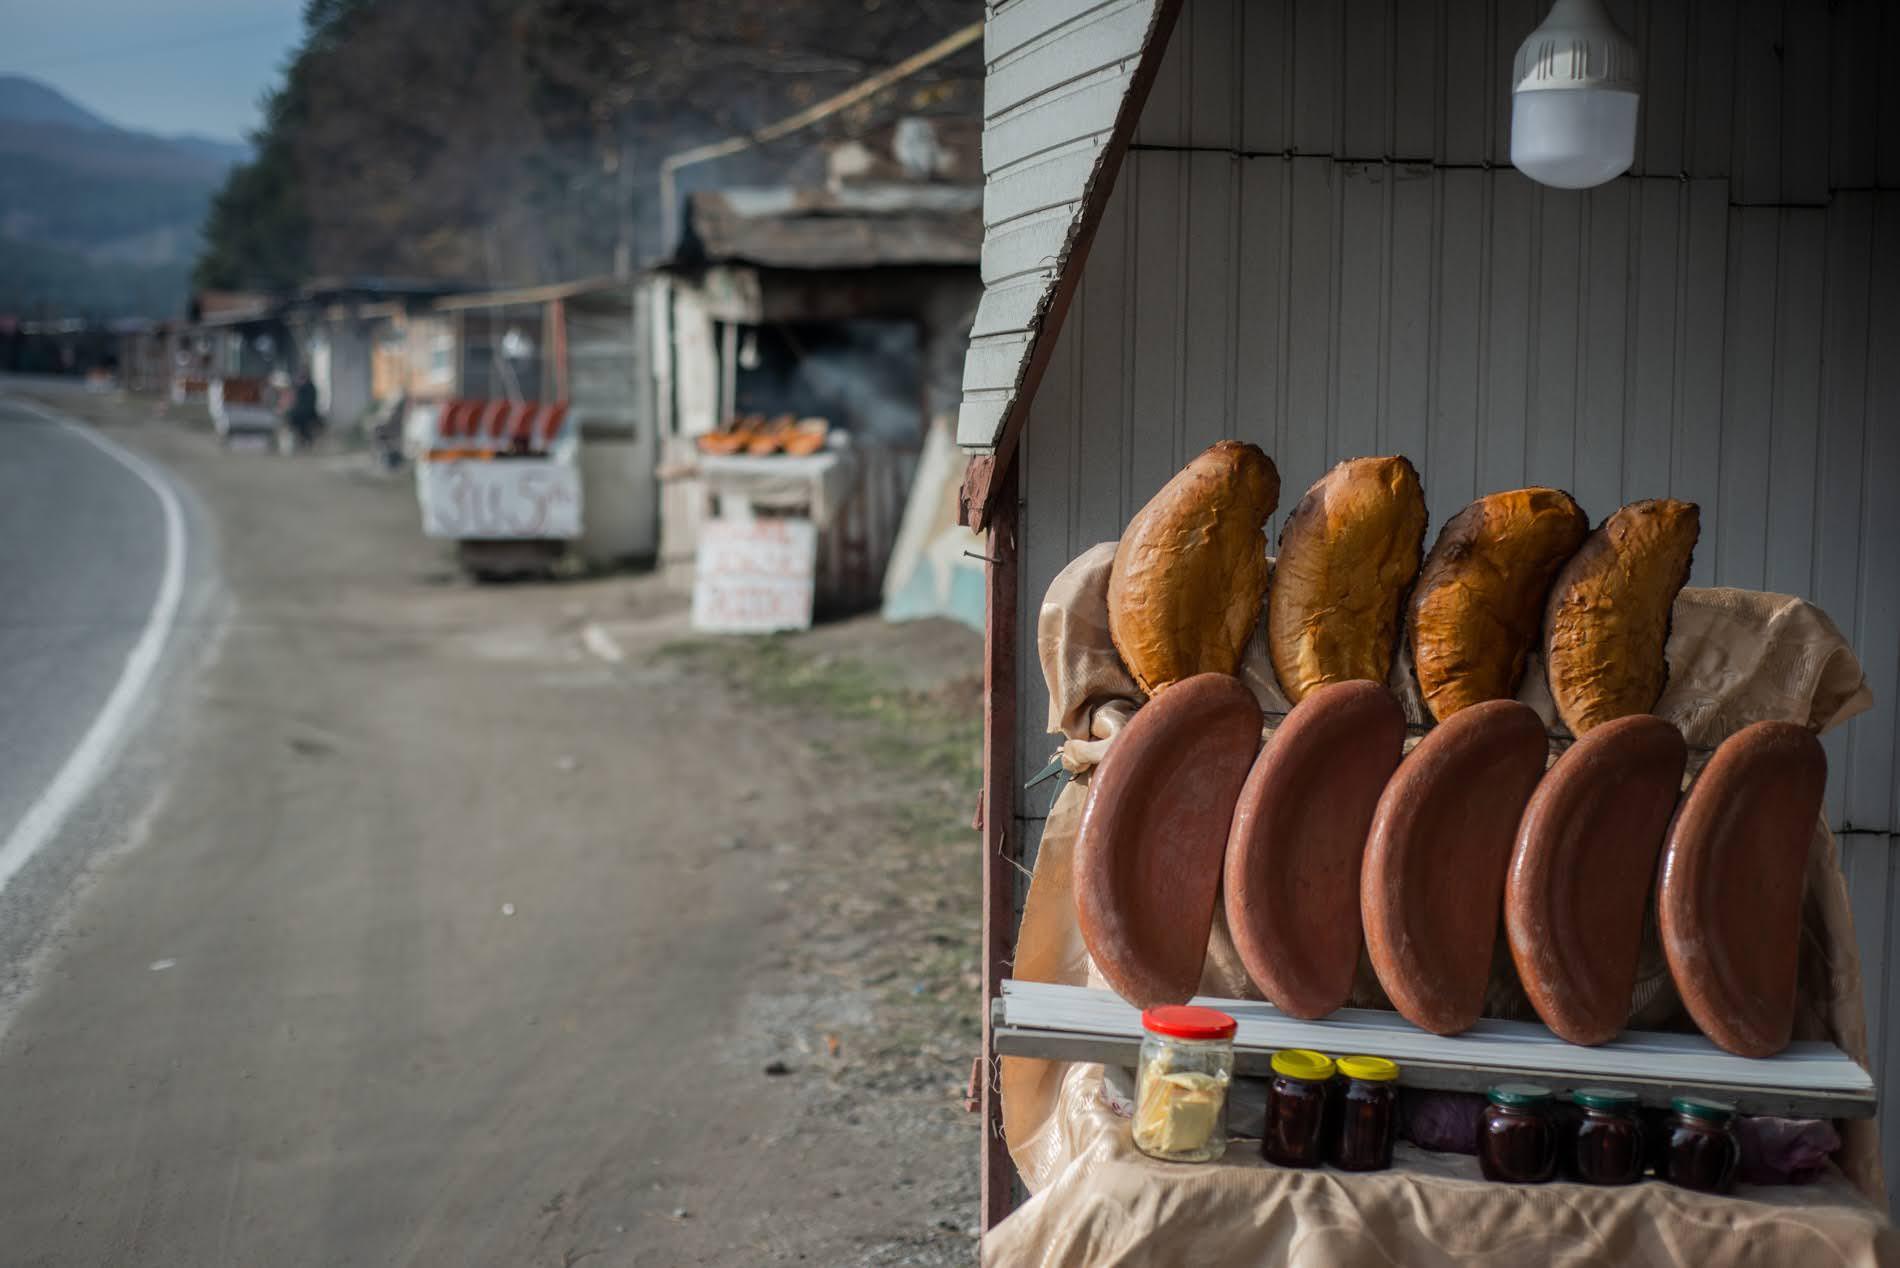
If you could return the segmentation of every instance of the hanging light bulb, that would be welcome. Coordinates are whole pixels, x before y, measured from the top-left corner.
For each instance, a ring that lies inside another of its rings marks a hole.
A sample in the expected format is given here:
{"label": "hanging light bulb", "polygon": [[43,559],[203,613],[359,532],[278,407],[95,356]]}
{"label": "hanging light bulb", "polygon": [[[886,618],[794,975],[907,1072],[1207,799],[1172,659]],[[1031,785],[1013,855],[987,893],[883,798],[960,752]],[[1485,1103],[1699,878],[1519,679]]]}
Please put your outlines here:
{"label": "hanging light bulb", "polygon": [[1600,185],[1629,169],[1634,159],[1639,97],[1639,63],[1636,45],[1616,26],[1601,0],[1555,0],[1547,19],[1520,46],[1514,62],[1511,163],[1537,182],[1558,188],[1582,189]]}

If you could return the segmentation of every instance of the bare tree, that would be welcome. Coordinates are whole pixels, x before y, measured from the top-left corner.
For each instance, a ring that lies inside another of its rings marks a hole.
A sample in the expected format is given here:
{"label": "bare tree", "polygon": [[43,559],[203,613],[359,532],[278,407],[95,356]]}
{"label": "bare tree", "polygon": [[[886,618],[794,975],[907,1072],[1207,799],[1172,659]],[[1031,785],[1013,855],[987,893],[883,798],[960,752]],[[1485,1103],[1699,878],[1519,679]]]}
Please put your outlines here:
{"label": "bare tree", "polygon": [[[408,275],[507,284],[608,272],[630,239],[641,256],[659,251],[656,173],[661,157],[705,141],[741,134],[844,89],[982,15],[979,0],[730,0],[717,6],[670,0],[310,0],[310,34],[289,73],[297,101],[261,138],[281,159],[274,173],[255,175],[209,243],[215,254],[275,183],[290,205],[281,221],[305,226],[308,268],[315,273]],[[979,114],[981,57],[974,47],[789,141],[727,160],[697,176],[703,183],[809,182],[823,174],[814,141],[852,135],[903,114]]]}

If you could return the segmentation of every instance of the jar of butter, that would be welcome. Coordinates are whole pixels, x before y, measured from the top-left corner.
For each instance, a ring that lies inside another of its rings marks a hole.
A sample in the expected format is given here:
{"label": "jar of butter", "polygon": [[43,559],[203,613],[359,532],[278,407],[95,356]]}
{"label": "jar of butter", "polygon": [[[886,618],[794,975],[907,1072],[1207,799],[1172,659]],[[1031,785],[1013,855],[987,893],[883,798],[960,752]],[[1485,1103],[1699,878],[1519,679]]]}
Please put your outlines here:
{"label": "jar of butter", "polygon": [[1167,1161],[1204,1162],[1220,1159],[1227,1146],[1227,1094],[1233,1067],[1234,1018],[1215,1009],[1173,1004],[1143,1011],[1144,1036],[1139,1059],[1133,1132],[1134,1143],[1144,1154]]}

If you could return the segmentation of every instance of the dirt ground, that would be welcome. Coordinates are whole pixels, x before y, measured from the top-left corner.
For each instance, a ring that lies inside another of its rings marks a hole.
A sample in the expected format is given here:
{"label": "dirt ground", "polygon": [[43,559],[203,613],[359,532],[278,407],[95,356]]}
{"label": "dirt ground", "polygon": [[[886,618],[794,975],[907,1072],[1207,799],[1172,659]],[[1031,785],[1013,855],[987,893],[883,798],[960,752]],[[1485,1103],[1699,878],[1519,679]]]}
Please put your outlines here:
{"label": "dirt ground", "polygon": [[140,742],[160,788],[135,837],[100,853],[0,1001],[0,1190],[9,1264],[962,1264],[974,1261],[978,1124],[961,1103],[978,1038],[978,856],[969,823],[977,789],[980,639],[951,623],[853,620],[789,638],[715,641],[691,635],[681,596],[638,574],[486,587],[463,581],[443,547],[420,538],[411,486],[350,454],[233,454],[147,403],[63,397],[51,402],[162,463],[187,493],[222,588],[193,637],[201,664],[172,688]]}

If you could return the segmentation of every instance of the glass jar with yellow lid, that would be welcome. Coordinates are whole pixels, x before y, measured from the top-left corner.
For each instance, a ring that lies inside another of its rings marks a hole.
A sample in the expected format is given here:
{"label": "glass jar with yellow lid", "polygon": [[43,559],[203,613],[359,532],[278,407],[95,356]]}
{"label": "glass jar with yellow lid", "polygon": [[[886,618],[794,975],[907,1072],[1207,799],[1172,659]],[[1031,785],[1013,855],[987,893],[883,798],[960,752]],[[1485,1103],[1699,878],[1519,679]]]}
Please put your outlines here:
{"label": "glass jar with yellow lid", "polygon": [[1397,1136],[1398,1065],[1388,1059],[1376,1056],[1354,1055],[1339,1058],[1335,1064],[1333,1127],[1328,1132],[1327,1162],[1345,1171],[1368,1171],[1389,1169]]}
{"label": "glass jar with yellow lid", "polygon": [[1321,1163],[1329,1081],[1334,1077],[1335,1065],[1331,1058],[1310,1050],[1289,1049],[1276,1052],[1271,1059],[1273,1077],[1267,1097],[1262,1144],[1263,1157],[1280,1166],[1306,1168],[1316,1167]]}

